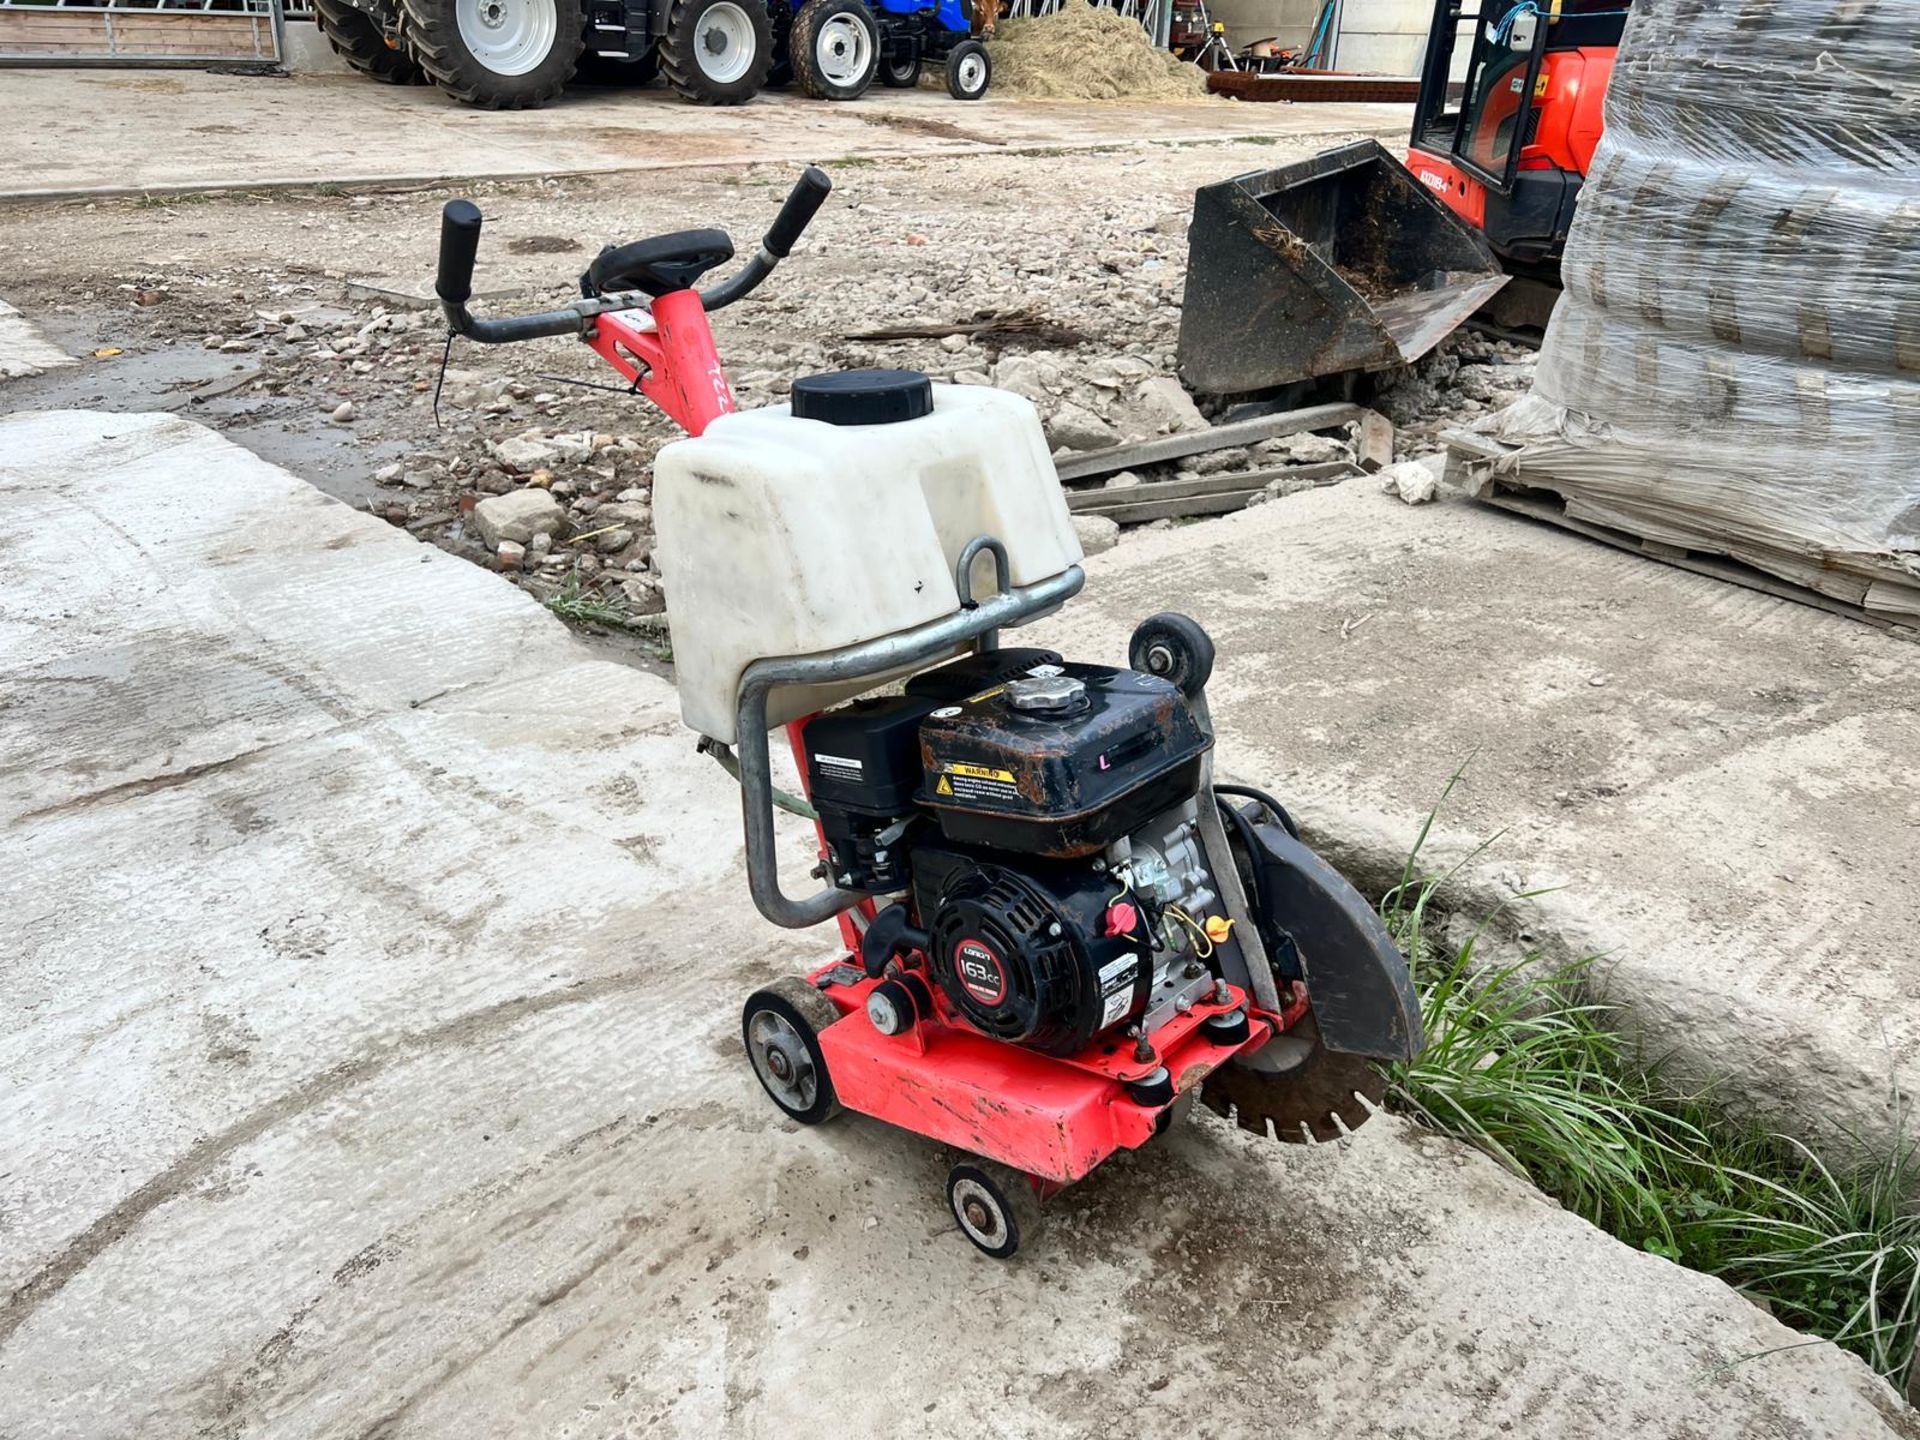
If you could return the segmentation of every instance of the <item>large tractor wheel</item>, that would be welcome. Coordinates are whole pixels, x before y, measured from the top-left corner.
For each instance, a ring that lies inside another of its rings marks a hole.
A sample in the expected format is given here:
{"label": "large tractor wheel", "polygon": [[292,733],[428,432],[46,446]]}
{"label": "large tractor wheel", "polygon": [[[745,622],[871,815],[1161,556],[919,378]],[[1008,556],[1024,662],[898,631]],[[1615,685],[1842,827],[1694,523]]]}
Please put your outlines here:
{"label": "large tractor wheel", "polygon": [[660,43],[661,67],[670,89],[689,102],[712,105],[736,105],[751,99],[765,83],[773,60],[772,22],[764,0],[673,0],[666,31]]}
{"label": "large tractor wheel", "polygon": [[315,0],[315,16],[319,29],[333,51],[342,57],[351,68],[380,82],[394,84],[424,84],[427,77],[404,47],[388,40],[380,25],[373,16],[340,0]]}
{"label": "large tractor wheel", "polygon": [[879,40],[876,23],[864,0],[807,0],[794,19],[789,48],[795,73],[803,93],[814,99],[841,101],[859,98],[871,85],[878,68]]}
{"label": "large tractor wheel", "polygon": [[558,96],[572,77],[584,48],[585,24],[581,0],[402,0],[410,43],[428,77],[458,101],[488,109],[517,109],[542,106]]}

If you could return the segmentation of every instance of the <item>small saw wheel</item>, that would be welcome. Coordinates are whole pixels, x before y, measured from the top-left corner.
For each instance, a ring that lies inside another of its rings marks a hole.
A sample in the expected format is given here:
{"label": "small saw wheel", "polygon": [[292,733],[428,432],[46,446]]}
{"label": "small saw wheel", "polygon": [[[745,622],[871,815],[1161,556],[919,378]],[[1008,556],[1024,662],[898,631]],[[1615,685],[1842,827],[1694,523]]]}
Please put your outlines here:
{"label": "small saw wheel", "polygon": [[1215,659],[1215,648],[1205,630],[1191,618],[1175,612],[1165,612],[1149,617],[1137,626],[1129,640],[1128,657],[1130,668],[1166,679],[1190,698],[1201,693],[1210,677]]}
{"label": "small saw wheel", "polygon": [[787,1116],[804,1125],[819,1124],[841,1112],[818,1040],[818,1032],[842,1018],[834,1004],[801,977],[787,977],[752,994],[743,1007],[742,1038],[755,1073],[770,1098]]}
{"label": "small saw wheel", "polygon": [[1008,1259],[1037,1235],[1041,1221],[1040,1201],[1031,1181],[1021,1172],[993,1162],[983,1160],[958,1163],[949,1173],[946,1184],[949,1205],[963,1235],[983,1253],[994,1259]]}
{"label": "small saw wheel", "polygon": [[1215,1113],[1234,1120],[1243,1130],[1291,1143],[1334,1142],[1358,1127],[1383,1105],[1388,1083],[1386,1073],[1365,1057],[1327,1051],[1310,1016],[1287,1035],[1312,1044],[1298,1063],[1283,1070],[1262,1070],[1233,1061],[1212,1072],[1203,1083],[1201,1099]]}

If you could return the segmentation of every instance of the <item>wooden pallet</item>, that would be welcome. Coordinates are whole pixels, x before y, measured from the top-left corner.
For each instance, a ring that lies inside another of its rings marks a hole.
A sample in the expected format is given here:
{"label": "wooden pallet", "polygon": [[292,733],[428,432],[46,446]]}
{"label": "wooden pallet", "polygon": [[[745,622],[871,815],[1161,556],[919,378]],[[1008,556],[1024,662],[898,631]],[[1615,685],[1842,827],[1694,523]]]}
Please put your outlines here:
{"label": "wooden pallet", "polygon": [[1418,98],[1419,79],[1328,71],[1293,71],[1262,73],[1242,70],[1209,72],[1207,81],[1209,92],[1242,101],[1268,102],[1385,103],[1413,104]]}
{"label": "wooden pallet", "polygon": [[1578,513],[1580,501],[1555,487],[1553,477],[1509,464],[1516,448],[1474,433],[1451,432],[1443,437],[1448,446],[1447,481],[1484,503],[1699,574],[1859,621],[1905,639],[1920,640],[1920,589],[1889,578],[1820,570],[1797,557],[1770,553],[1763,559],[1780,569],[1795,570],[1820,584],[1803,583],[1708,545],[1704,538],[1671,532],[1659,540]]}

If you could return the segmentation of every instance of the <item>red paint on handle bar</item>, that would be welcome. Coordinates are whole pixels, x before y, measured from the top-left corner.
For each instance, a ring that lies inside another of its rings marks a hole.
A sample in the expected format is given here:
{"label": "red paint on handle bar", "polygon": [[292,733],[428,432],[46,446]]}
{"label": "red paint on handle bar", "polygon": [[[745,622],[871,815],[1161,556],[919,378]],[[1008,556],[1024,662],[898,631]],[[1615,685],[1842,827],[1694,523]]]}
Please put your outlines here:
{"label": "red paint on handle bar", "polygon": [[640,328],[619,311],[596,317],[589,345],[691,435],[700,435],[714,419],[737,409],[717,352],[704,307],[696,290],[683,290],[663,295],[652,301],[652,327]]}

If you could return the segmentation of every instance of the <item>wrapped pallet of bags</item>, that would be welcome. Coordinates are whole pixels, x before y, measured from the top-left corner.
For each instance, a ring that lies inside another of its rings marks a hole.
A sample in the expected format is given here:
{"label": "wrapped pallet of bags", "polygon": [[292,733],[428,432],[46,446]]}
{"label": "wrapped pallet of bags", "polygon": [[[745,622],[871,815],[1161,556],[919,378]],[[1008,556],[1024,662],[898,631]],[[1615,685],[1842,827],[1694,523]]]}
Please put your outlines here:
{"label": "wrapped pallet of bags", "polygon": [[1468,471],[1483,498],[1554,508],[1558,519],[1663,556],[1890,625],[1920,627],[1920,0],[1635,0],[1605,105],[1605,127],[1562,265],[1565,290],[1548,327],[1532,394],[1483,426],[1495,442]]}

